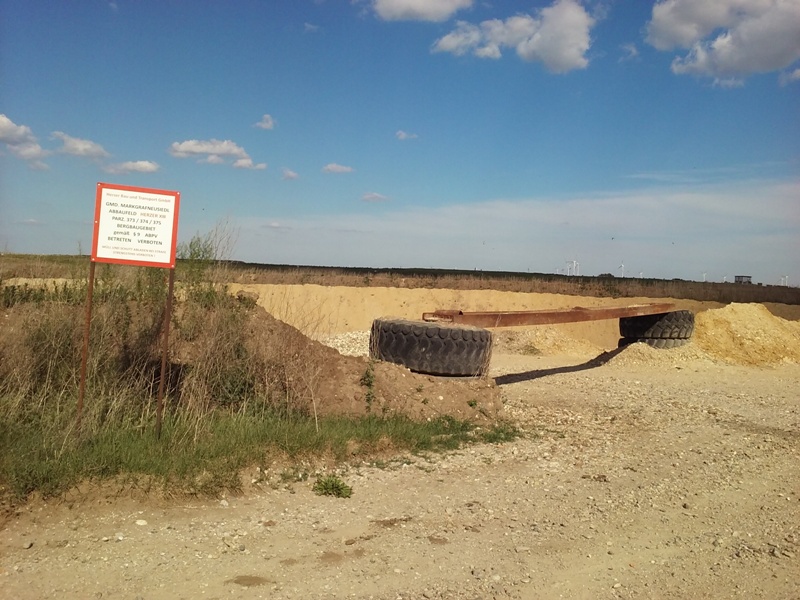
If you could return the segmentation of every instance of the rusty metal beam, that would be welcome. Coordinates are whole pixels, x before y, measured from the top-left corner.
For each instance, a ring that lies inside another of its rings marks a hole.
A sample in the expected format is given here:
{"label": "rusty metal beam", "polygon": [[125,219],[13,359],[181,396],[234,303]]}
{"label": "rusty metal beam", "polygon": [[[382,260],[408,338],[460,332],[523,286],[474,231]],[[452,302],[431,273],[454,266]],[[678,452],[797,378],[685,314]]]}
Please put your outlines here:
{"label": "rusty metal beam", "polygon": [[425,312],[422,317],[424,321],[436,321],[471,325],[484,328],[555,324],[610,319],[657,314],[674,310],[674,304],[668,303],[652,303],[613,307],[596,307],[592,308],[576,307],[569,309],[559,309],[532,311],[467,312],[459,310],[438,310],[431,312]]}

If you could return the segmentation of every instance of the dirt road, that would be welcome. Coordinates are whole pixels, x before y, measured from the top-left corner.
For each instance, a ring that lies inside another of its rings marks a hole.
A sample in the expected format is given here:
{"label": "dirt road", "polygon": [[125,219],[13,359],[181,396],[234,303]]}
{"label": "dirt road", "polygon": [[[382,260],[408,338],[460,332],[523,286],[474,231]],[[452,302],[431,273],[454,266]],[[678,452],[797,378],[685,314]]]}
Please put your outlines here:
{"label": "dirt road", "polygon": [[636,344],[593,361],[590,346],[576,344],[571,351],[522,354],[517,343],[498,344],[491,372],[502,392],[506,416],[524,429],[527,435],[513,443],[472,447],[444,456],[408,456],[378,465],[352,465],[338,471],[355,492],[348,500],[313,495],[314,474],[306,481],[281,482],[280,471],[247,473],[247,494],[210,501],[166,501],[138,494],[116,498],[89,488],[66,499],[27,506],[0,532],[0,598],[62,598],[177,599],[181,598],[374,599],[727,598],[800,599],[800,364],[783,360],[767,366],[745,366],[712,359],[690,346],[663,353]]}

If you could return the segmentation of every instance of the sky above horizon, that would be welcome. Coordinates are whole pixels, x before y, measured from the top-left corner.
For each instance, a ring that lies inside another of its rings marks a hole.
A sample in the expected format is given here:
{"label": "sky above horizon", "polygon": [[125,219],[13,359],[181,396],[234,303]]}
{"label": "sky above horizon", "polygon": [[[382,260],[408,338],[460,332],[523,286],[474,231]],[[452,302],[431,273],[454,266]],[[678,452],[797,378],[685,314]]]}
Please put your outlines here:
{"label": "sky above horizon", "polygon": [[229,258],[256,263],[379,268],[438,268],[565,273],[577,262],[581,274],[719,281],[746,274],[767,285],[800,284],[800,0],[529,0],[237,0],[229,2],[163,0],[54,2],[43,0],[0,0],[0,252],[47,254],[89,252],[97,182],[181,191],[179,241],[224,226],[235,238]]}

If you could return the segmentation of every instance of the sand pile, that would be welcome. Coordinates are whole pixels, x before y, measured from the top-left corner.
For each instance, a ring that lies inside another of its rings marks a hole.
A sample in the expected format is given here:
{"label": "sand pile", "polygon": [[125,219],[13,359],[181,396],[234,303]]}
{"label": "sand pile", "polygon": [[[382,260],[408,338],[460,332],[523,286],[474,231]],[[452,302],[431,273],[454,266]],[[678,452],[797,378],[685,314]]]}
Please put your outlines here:
{"label": "sand pile", "polygon": [[649,365],[661,367],[683,367],[690,363],[695,364],[703,362],[711,364],[715,359],[699,347],[693,341],[688,344],[680,347],[665,350],[653,348],[643,343],[633,343],[615,352],[606,353],[597,359],[602,362],[611,354],[611,358],[607,360],[608,364],[616,366],[630,366]]}
{"label": "sand pile", "polygon": [[575,356],[595,356],[602,352],[602,349],[586,340],[573,338],[554,326],[537,326],[515,329],[493,329],[494,343],[495,352],[531,355],[554,355],[563,354]]}
{"label": "sand pile", "polygon": [[739,304],[733,303],[723,308],[701,312],[696,315],[696,325],[692,343],[716,360],[738,365],[765,365],[785,363],[800,363],[800,322],[788,321],[773,315],[762,304]]}

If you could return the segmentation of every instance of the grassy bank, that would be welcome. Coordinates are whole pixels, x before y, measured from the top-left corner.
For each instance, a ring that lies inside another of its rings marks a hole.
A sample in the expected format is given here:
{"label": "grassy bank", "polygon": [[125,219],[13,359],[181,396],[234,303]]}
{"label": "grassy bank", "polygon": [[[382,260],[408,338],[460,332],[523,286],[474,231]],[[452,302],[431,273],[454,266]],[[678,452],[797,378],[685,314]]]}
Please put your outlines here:
{"label": "grassy bank", "polygon": [[173,411],[165,419],[160,440],[156,439],[152,421],[109,425],[89,435],[76,435],[73,415],[66,410],[58,421],[45,424],[41,419],[19,420],[6,413],[0,419],[0,479],[6,499],[18,501],[35,492],[48,496],[57,495],[84,481],[129,480],[172,494],[216,495],[241,489],[240,471],[247,467],[259,466],[264,470],[273,463],[368,461],[394,454],[447,451],[478,441],[500,442],[514,438],[516,431],[501,426],[486,430],[476,429],[472,424],[445,418],[419,423],[404,417],[323,418],[318,421],[300,414],[284,415],[267,412],[249,414],[212,411],[200,422],[185,418]]}
{"label": "grassy bank", "polygon": [[[22,500],[33,492],[56,495],[85,480],[133,479],[169,492],[210,495],[240,488],[239,474],[243,468],[285,461],[362,461],[392,453],[439,451],[476,441],[498,442],[513,438],[517,432],[503,424],[486,430],[448,417],[418,423],[400,415],[352,417],[317,417],[314,401],[320,396],[315,386],[320,361],[329,360],[302,333],[277,322],[246,298],[231,297],[221,283],[228,277],[208,255],[214,250],[201,245],[187,248],[179,265],[175,307],[171,322],[169,371],[161,374],[161,336],[166,290],[164,270],[99,265],[95,287],[84,409],[78,430],[76,410],[85,319],[86,281],[77,276],[42,287],[0,285],[4,316],[0,329],[0,494],[6,499]],[[156,394],[163,376],[166,391],[164,421],[160,439],[155,436]]]}

